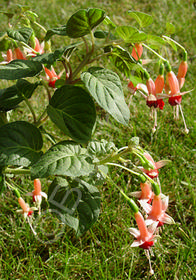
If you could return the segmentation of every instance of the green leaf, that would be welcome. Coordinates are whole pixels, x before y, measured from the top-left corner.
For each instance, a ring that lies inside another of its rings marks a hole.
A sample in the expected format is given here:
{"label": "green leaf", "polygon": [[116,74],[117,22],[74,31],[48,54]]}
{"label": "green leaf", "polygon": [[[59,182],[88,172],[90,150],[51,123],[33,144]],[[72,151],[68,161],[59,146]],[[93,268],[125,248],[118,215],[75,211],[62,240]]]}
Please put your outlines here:
{"label": "green leaf", "polygon": [[117,151],[117,149],[114,143],[112,142],[108,142],[107,140],[103,139],[100,141],[95,141],[89,142],[88,147],[87,145],[87,150],[90,155],[94,155],[98,157],[102,156],[106,156],[106,155],[115,151]]}
{"label": "green leaf", "polygon": [[43,143],[42,137],[40,131],[33,125],[27,122],[23,121],[18,121],[10,123],[0,127],[0,165],[3,166],[9,165],[22,166],[28,167],[33,163],[38,161],[38,160],[42,154],[41,150]]}
{"label": "green leaf", "polygon": [[129,26],[120,26],[116,28],[116,29],[117,34],[127,43],[138,43],[145,40],[147,38],[147,34],[143,32],[138,30],[137,28]]}
{"label": "green leaf", "polygon": [[81,37],[85,35],[90,33],[90,29],[91,30],[97,26],[104,20],[105,16],[105,11],[98,9],[91,8],[89,9],[81,9],[75,13],[71,16],[67,23],[67,35],[72,38],[76,38]]}
{"label": "green leaf", "polygon": [[108,25],[110,29],[115,29],[116,27],[116,26],[108,16],[106,16],[103,22],[104,24]]}
{"label": "green leaf", "polygon": [[67,176],[74,177],[78,177],[84,175],[88,175],[93,169],[93,165],[87,161],[88,157],[86,153],[86,149],[82,148],[74,142],[68,141],[63,141],[53,146],[41,157],[39,161],[32,166],[31,170],[31,174],[33,179],[38,178],[45,178],[52,175]]}
{"label": "green leaf", "polygon": [[8,36],[13,39],[16,40],[21,41],[25,43],[29,43],[28,42],[33,32],[32,28],[24,27],[17,30],[9,29],[7,31]]}
{"label": "green leaf", "polygon": [[2,39],[4,40],[0,40],[0,51],[7,51],[10,47],[11,49],[11,43],[12,45],[11,41],[10,41],[6,39]]}
{"label": "green leaf", "polygon": [[160,37],[155,35],[150,35],[149,33],[147,40],[147,42],[149,46],[150,47],[154,49],[159,49],[161,48],[166,44],[163,38]]}
{"label": "green leaf", "polygon": [[16,59],[18,60],[14,60],[9,63],[5,65],[0,65],[0,79],[13,80],[22,78],[27,77],[32,77],[38,74],[42,69],[42,65],[40,62],[29,60],[24,60]]}
{"label": "green leaf", "polygon": [[89,92],[94,97],[98,104],[110,114],[119,122],[125,125],[127,125],[129,121],[130,112],[128,107],[125,102],[124,96],[120,79],[118,75],[110,70],[102,68],[96,67],[92,67],[86,72],[82,73],[81,78]]}
{"label": "green leaf", "polygon": [[153,21],[153,17],[152,16],[145,13],[134,11],[128,11],[129,15],[137,21],[141,28],[151,25]]}
{"label": "green leaf", "polygon": [[69,183],[63,178],[55,178],[49,187],[48,196],[48,200],[50,205],[50,209],[54,209],[60,213],[62,218],[62,222],[75,230],[77,236],[80,236],[88,230],[97,220],[99,216],[101,203],[100,194],[97,188],[93,186],[82,180],[77,179]]}
{"label": "green leaf", "polygon": [[71,85],[65,85],[56,90],[50,102],[47,110],[50,118],[63,132],[77,142],[84,143],[88,142],[90,140],[92,131],[96,118],[96,112],[94,103],[91,97],[85,90],[80,87]]}
{"label": "green leaf", "polygon": [[168,22],[166,22],[166,31],[167,35],[170,35],[175,33],[175,27],[172,23]]}
{"label": "green leaf", "polygon": [[54,35],[67,36],[66,25],[62,25],[62,26],[47,30],[46,36],[45,36],[44,40],[47,41]]}
{"label": "green leaf", "polygon": [[133,76],[138,76],[140,77],[143,72],[143,68],[142,65],[133,58],[128,51],[119,46],[115,48],[114,48],[109,57],[111,61],[112,61],[116,68],[120,70],[127,78],[130,78],[131,74]]}
{"label": "green leaf", "polygon": [[15,108],[16,106],[24,100],[24,97],[29,98],[31,97],[34,91],[37,87],[39,83],[38,82],[34,83],[31,83],[23,79],[21,79],[17,81],[16,85],[14,85],[10,87],[4,89],[0,89],[0,111],[8,111]]}

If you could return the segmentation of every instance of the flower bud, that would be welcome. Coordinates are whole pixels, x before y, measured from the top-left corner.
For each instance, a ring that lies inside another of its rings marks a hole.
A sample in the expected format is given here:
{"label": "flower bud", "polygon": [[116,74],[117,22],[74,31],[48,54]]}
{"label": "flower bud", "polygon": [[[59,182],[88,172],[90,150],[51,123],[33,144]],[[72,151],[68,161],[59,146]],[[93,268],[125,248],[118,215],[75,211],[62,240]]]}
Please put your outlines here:
{"label": "flower bud", "polygon": [[182,61],[179,66],[178,71],[177,78],[185,78],[187,72],[188,66],[187,61]]}
{"label": "flower bud", "polygon": [[136,43],[134,47],[133,46],[132,54],[131,52],[132,58],[133,56],[136,61],[138,61],[141,56],[143,52],[143,47],[141,43]]}
{"label": "flower bud", "polygon": [[7,62],[9,62],[13,60],[13,54],[11,49],[8,49],[7,52],[7,60],[6,58]]}
{"label": "flower bud", "polygon": [[155,82],[155,92],[156,94],[161,93],[162,93],[164,86],[164,76],[159,74],[156,79]]}
{"label": "flower bud", "polygon": [[175,95],[179,93],[180,91],[178,80],[176,76],[173,71],[171,71],[167,73],[166,76],[169,86],[169,87],[171,91],[171,95]]}
{"label": "flower bud", "polygon": [[27,60],[26,59],[26,58],[22,51],[21,52],[20,47],[19,49],[18,47],[14,49],[14,52],[17,59]]}
{"label": "flower bud", "polygon": [[146,81],[146,85],[148,90],[149,96],[151,94],[155,95],[155,85],[154,81],[150,78]]}

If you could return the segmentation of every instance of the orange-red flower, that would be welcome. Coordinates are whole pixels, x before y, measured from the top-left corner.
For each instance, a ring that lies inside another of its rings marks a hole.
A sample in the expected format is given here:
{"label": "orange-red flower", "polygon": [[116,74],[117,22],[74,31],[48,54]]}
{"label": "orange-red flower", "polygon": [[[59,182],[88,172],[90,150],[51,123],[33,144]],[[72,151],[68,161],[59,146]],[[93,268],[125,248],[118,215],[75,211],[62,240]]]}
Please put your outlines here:
{"label": "orange-red flower", "polygon": [[165,213],[168,207],[169,196],[168,198],[168,195],[167,197],[165,196],[162,198],[163,195],[159,194],[160,195],[154,195],[152,206],[147,203],[144,201],[140,201],[140,203],[141,205],[148,215],[148,216],[145,222],[147,226],[148,225],[149,225],[156,221],[159,221],[158,226],[162,226],[165,223],[169,224],[173,224],[174,222],[173,218],[167,214]]}
{"label": "orange-red flower", "polygon": [[140,200],[144,201],[148,203],[152,203],[151,202],[154,196],[154,194],[151,187],[151,183],[147,181],[144,183],[140,183],[141,191],[132,192],[131,195],[139,199]]}
{"label": "orange-red flower", "polygon": [[134,214],[139,230],[135,228],[129,228],[129,232],[137,239],[131,245],[131,247],[138,247],[145,249],[150,249],[150,247],[154,245],[154,241],[155,237],[154,233],[157,227],[158,223],[159,222],[155,222],[153,223],[147,228],[145,221],[141,213],[138,211],[139,212],[135,213]]}

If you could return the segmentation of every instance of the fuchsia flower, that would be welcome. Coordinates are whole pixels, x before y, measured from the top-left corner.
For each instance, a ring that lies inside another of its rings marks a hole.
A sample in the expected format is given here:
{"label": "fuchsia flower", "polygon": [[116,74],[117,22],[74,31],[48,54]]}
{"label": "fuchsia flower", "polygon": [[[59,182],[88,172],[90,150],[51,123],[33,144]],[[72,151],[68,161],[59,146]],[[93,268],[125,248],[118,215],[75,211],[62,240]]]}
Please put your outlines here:
{"label": "fuchsia flower", "polygon": [[145,222],[147,226],[155,222],[155,221],[159,221],[158,226],[162,226],[164,223],[171,224],[175,223],[172,217],[165,213],[168,207],[169,197],[164,196],[163,198],[160,197],[164,195],[158,194],[160,195],[154,195],[152,206],[147,203],[144,201],[140,201],[140,203],[141,205],[148,215],[148,216]]}
{"label": "fuchsia flower", "polygon": [[31,209],[27,203],[26,204],[23,198],[21,196],[20,198],[19,196],[18,201],[22,209],[18,210],[15,210],[19,213],[22,213],[25,220],[28,216],[31,216],[32,215],[34,210],[38,210],[37,209],[36,207],[31,207]]}
{"label": "fuchsia flower", "polygon": [[137,239],[131,245],[131,247],[139,247],[144,249],[148,249],[152,246],[154,245],[154,241],[155,237],[154,233],[157,227],[158,223],[159,222],[155,222],[152,224],[147,228],[145,221],[141,213],[138,211],[139,212],[135,213],[134,214],[139,230],[135,228],[129,228],[129,232]]}
{"label": "fuchsia flower", "polygon": [[41,183],[39,179],[35,179],[34,182],[34,190],[31,192],[29,192],[25,195],[31,196],[33,197],[33,201],[34,201],[39,210],[40,213],[40,206],[42,201],[42,197],[45,197],[43,198],[47,199],[47,195],[46,193],[41,191]]}
{"label": "fuchsia flower", "polygon": [[52,66],[50,71],[48,68],[44,67],[45,72],[47,76],[49,79],[48,85],[53,88],[55,88],[55,84],[58,79],[59,79],[61,75],[57,75],[53,67]]}
{"label": "fuchsia flower", "polygon": [[35,44],[34,51],[31,49],[25,48],[25,49],[27,52],[29,56],[34,57],[38,55],[36,54],[43,54],[44,52],[44,41],[40,44],[39,40],[37,40],[39,39],[35,37]]}
{"label": "fuchsia flower", "polygon": [[158,75],[158,76],[155,81],[155,83],[150,77],[146,82],[146,84],[148,91],[147,101],[146,102],[147,106],[151,107],[158,108],[161,110],[163,110],[164,105],[164,101],[160,98],[159,98],[158,94],[161,94],[163,90],[164,86],[164,79],[163,75]]}
{"label": "fuchsia flower", "polygon": [[154,194],[151,187],[151,183],[147,181],[144,183],[140,183],[141,191],[132,192],[131,195],[139,199],[140,200],[145,201],[143,202],[151,203],[152,200],[154,196]]}
{"label": "fuchsia flower", "polygon": [[149,176],[149,177],[153,179],[154,178],[158,177],[159,171],[157,170],[164,166],[168,163],[169,163],[169,160],[161,160],[157,162],[156,163],[148,152],[144,152],[144,155],[146,159],[150,162],[153,167],[154,165],[154,169],[146,170],[148,169],[141,168],[142,172],[143,172]]}

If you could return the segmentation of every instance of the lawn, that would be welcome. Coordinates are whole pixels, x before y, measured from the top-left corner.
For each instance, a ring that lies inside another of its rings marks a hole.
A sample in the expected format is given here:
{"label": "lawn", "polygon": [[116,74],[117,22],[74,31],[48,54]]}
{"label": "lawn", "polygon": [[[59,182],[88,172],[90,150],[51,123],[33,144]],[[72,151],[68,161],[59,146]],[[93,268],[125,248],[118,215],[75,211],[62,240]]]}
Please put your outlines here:
{"label": "lawn", "polygon": [[[110,167],[110,176],[112,180],[107,180],[99,188],[101,195],[101,212],[97,222],[82,237],[76,238],[73,230],[66,228],[64,234],[56,241],[50,244],[43,243],[36,239],[27,223],[23,223],[21,217],[15,211],[19,207],[11,189],[6,189],[0,197],[1,210],[0,215],[0,280],[15,279],[50,279],[75,279],[104,279],[122,280],[127,279],[169,279],[180,280],[195,279],[196,272],[195,263],[196,246],[195,241],[195,211],[196,203],[195,198],[196,166],[195,161],[196,141],[196,99],[195,95],[196,59],[196,4],[192,1],[132,1],[60,1],[49,1],[41,0],[39,1],[20,1],[20,5],[29,5],[33,11],[39,15],[39,22],[47,29],[65,24],[70,16],[79,9],[91,7],[104,9],[113,22],[120,25],[132,24],[132,20],[128,15],[127,10],[134,10],[144,12],[153,16],[154,20],[151,26],[145,29],[157,35],[165,34],[166,28],[166,23],[171,23],[170,27],[176,27],[172,37],[180,43],[188,52],[188,69],[184,91],[195,89],[183,97],[182,106],[188,128],[189,134],[184,133],[182,117],[177,122],[173,118],[173,108],[166,103],[164,110],[158,112],[158,129],[153,135],[152,130],[153,123],[149,116],[149,109],[140,95],[130,96],[127,86],[127,80],[121,76],[126,102],[129,106],[131,115],[128,127],[120,124],[101,110],[98,115],[97,127],[93,135],[93,140],[105,139],[115,143],[116,147],[120,148],[127,145],[132,137],[139,137],[141,147],[149,151],[155,160],[168,159],[172,161],[160,170],[159,176],[164,194],[169,195],[169,205],[168,214],[172,216],[175,221],[175,225],[164,225],[160,231],[160,237],[153,248],[153,254],[151,258],[154,275],[150,276],[148,260],[141,248],[135,248],[129,247],[134,239],[127,230],[131,227],[136,227],[136,223],[128,205],[117,189],[116,185],[121,187],[127,195],[134,191],[138,190],[139,181],[127,172],[115,167]],[[13,181],[24,193],[32,189],[32,182],[29,176],[15,176],[9,175],[8,182]],[[30,116],[23,103],[10,114],[10,120],[29,120]],[[179,55],[170,48],[166,54],[170,61],[173,69],[176,73],[180,62]],[[52,122],[47,121],[47,129],[60,141],[64,137],[60,130],[56,130]],[[0,5],[0,9],[4,11],[17,1],[4,1]],[[31,100],[38,110],[43,104],[44,100],[38,100],[36,95]],[[62,43],[62,38],[53,36],[52,41],[56,47],[60,47]],[[0,31],[6,26],[5,16],[0,13],[0,20],[2,24]],[[47,192],[49,181],[42,179],[43,189]],[[7,82],[3,81],[0,88],[7,87]],[[37,28],[38,35],[43,36],[39,28]],[[150,57],[149,52],[145,49],[145,55]],[[44,201],[43,208],[47,205]]]}

